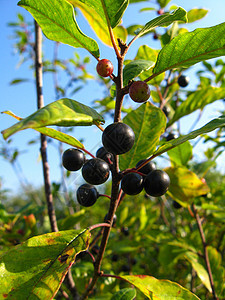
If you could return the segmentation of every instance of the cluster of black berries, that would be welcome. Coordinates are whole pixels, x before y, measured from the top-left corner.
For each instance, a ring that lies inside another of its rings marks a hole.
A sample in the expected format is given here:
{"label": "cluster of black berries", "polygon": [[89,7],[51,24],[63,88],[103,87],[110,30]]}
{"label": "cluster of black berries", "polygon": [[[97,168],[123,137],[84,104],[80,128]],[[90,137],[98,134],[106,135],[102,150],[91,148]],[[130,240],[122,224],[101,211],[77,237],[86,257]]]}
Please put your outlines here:
{"label": "cluster of black berries", "polygon": [[[129,195],[136,195],[140,193],[144,189],[148,195],[156,197],[161,196],[166,193],[169,187],[170,183],[170,179],[167,173],[162,170],[156,169],[156,165],[152,161],[148,161],[142,168],[138,169],[138,173],[134,172],[128,173],[122,178],[121,183],[121,187],[124,192]],[[136,168],[137,168],[144,163],[145,160],[141,160],[137,163]]]}
{"label": "cluster of black berries", "polygon": [[65,151],[62,158],[63,165],[67,170],[72,171],[76,171],[82,168],[82,175],[87,183],[80,186],[77,191],[77,199],[80,204],[87,207],[93,205],[96,201],[99,196],[98,192],[94,185],[98,185],[106,182],[109,177],[110,171],[110,164],[112,164],[114,159],[113,154],[117,155],[125,153],[129,151],[132,147],[134,143],[135,137],[133,130],[127,125],[121,122],[117,122],[110,125],[104,130],[102,137],[102,142],[104,147],[102,147],[96,152],[96,157],[89,160],[86,160],[84,155],[82,151],[77,149],[72,148]]}
{"label": "cluster of black berries", "polygon": [[[115,122],[106,127],[102,135],[102,143],[104,147],[102,147],[96,152],[96,157],[89,160],[86,160],[82,151],[77,149],[69,149],[64,152],[62,157],[63,165],[67,170],[76,171],[82,168],[82,175],[87,183],[80,186],[77,191],[77,199],[80,204],[87,207],[93,205],[99,196],[98,192],[94,185],[98,185],[106,182],[109,177],[110,171],[110,165],[113,164],[114,158],[113,154],[118,155],[126,153],[133,147],[135,139],[135,135],[132,129],[126,124],[119,122]],[[124,192],[129,195],[135,195],[141,192],[144,187],[146,193],[152,196],[162,196],[168,189],[170,182],[169,176],[163,170],[156,170],[155,164],[150,161],[138,170],[138,173],[134,172],[124,175],[121,182],[121,187]],[[142,160],[137,163],[136,168],[141,165],[144,161]]]}

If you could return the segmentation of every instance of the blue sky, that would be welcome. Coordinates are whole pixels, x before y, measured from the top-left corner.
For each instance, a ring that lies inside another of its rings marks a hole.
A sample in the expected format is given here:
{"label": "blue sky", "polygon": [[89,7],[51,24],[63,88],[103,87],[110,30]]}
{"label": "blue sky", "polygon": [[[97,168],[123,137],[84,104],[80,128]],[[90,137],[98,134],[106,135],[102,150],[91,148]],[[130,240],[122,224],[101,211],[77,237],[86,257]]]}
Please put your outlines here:
{"label": "blue sky", "polygon": [[[0,0],[0,15],[1,37],[0,58],[1,56],[1,70],[0,74],[1,90],[0,111],[9,110],[24,118],[36,110],[36,101],[35,88],[32,82],[11,86],[8,84],[12,79],[19,78],[32,78],[32,71],[28,69],[27,65],[18,68],[19,57],[13,51],[12,29],[6,25],[9,22],[15,21],[17,13],[23,14],[27,20],[32,21],[32,17],[24,9],[17,6],[17,0]],[[28,141],[39,136],[33,130],[25,130],[13,136],[11,146],[17,148],[24,153],[18,158],[24,174],[28,181],[35,186],[42,184],[42,168],[39,155],[39,143],[28,147]],[[188,30],[193,30],[198,27],[209,27],[221,23],[225,21],[224,14],[225,2],[222,0],[210,1],[212,0],[188,0],[184,1],[179,0],[170,2],[188,10],[194,7],[201,8],[206,8],[210,10],[207,16],[200,21],[188,25]],[[124,14],[123,23],[125,26],[137,23],[144,24],[157,15],[154,12],[138,13],[139,9],[147,6],[151,6],[151,2],[144,2],[136,4],[130,6]],[[95,152],[101,144],[101,132],[93,126],[86,128],[77,128],[75,131],[75,137],[79,139],[85,136],[85,145],[87,149],[95,154]],[[0,176],[3,180],[3,188],[8,188],[16,191],[19,187],[18,179],[15,174],[9,163],[0,157]],[[98,85],[90,82],[85,90],[77,94],[75,100],[80,101],[87,105],[91,103],[94,99],[101,98],[102,92]],[[49,144],[48,155],[51,171],[51,180],[56,181],[60,179],[59,157],[58,150]],[[99,41],[90,30],[82,18],[77,18],[81,28],[84,32],[98,41],[101,53],[101,58],[109,58],[115,65],[116,63],[113,50],[103,45]],[[153,40],[151,36],[146,36],[136,42],[130,50],[127,58],[131,58],[136,54],[138,47],[142,44],[146,44],[153,48],[160,48],[159,42]],[[44,77],[44,93],[45,105],[55,100],[52,81],[52,77],[49,75]],[[198,125],[198,128],[213,118],[218,115],[218,105],[215,104],[206,109],[205,116]],[[0,131],[12,125],[15,121],[11,117],[4,115],[0,115]],[[74,49],[68,46],[62,46],[60,49],[60,54],[66,57],[71,57]],[[47,56],[51,56],[53,51],[53,42],[47,40],[44,45],[44,51]],[[91,63],[87,70],[95,74],[95,69],[96,61],[91,57]],[[87,51],[80,49],[75,49],[81,56],[88,55]],[[192,77],[199,65],[186,72]],[[80,175],[75,175],[71,180],[73,183],[80,180]],[[197,81],[192,80],[189,88],[195,88]],[[196,119],[193,115],[190,120],[190,124]],[[187,130],[184,124],[183,131]],[[1,142],[4,140],[1,135]],[[202,149],[200,147],[198,155]]]}

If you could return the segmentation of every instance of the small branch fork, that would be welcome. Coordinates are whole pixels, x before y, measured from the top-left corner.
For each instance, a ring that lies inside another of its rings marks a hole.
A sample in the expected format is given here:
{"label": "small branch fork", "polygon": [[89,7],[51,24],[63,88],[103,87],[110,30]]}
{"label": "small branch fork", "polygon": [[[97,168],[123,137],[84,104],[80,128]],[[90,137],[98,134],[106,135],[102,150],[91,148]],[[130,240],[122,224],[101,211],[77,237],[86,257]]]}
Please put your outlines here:
{"label": "small branch fork", "polygon": [[199,216],[198,212],[194,204],[192,207],[199,231],[201,238],[204,251],[204,253],[203,257],[205,261],[206,266],[209,278],[212,291],[213,297],[214,300],[219,300],[219,298],[217,297],[213,280],[213,278],[210,263],[207,249],[207,245],[203,229],[201,220]]}

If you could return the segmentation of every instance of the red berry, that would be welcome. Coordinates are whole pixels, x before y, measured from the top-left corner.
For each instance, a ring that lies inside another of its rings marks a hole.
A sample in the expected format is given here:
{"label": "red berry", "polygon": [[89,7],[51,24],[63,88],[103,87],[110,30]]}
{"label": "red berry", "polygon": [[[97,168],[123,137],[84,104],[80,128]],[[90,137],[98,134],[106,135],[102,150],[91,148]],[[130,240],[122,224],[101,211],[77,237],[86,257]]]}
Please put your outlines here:
{"label": "red berry", "polygon": [[114,69],[113,65],[111,61],[107,59],[103,59],[99,61],[96,68],[98,74],[103,77],[107,77],[111,75],[113,73],[113,69]]}
{"label": "red berry", "polygon": [[136,102],[140,103],[144,102],[148,100],[150,96],[150,89],[147,83],[143,81],[136,81],[134,82],[133,82],[129,89],[129,94],[132,100]]}
{"label": "red berry", "polygon": [[160,15],[164,14],[164,10],[162,8],[157,11],[158,15]]}

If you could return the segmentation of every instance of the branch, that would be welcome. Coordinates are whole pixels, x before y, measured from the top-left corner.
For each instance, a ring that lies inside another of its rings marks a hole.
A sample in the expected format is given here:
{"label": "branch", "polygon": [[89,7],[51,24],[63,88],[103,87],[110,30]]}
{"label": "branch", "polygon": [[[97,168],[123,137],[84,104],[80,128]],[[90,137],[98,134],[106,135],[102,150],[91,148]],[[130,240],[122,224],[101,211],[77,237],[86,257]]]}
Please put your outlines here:
{"label": "branch", "polygon": [[200,217],[199,216],[197,209],[196,210],[195,205],[193,205],[193,209],[195,217],[195,218],[197,222],[198,227],[201,238],[204,251],[204,255],[203,257],[205,261],[206,266],[209,278],[212,291],[213,297],[214,300],[218,300],[218,298],[215,291],[215,287],[214,285],[212,273],[210,263],[207,249],[207,245],[203,229]]}
{"label": "branch", "polygon": [[[47,159],[47,141],[46,136],[41,134],[41,144],[40,148],[42,160],[43,170],[45,193],[48,209],[48,213],[51,226],[51,230],[54,232],[58,231],[58,229],[55,212],[53,204],[53,199],[51,191],[51,185],[49,173],[49,167]],[[43,88],[42,69],[42,36],[41,29],[35,20],[35,65],[36,81],[37,103],[38,109],[42,108],[44,106],[44,102],[42,88]]]}
{"label": "branch", "polygon": [[[45,191],[46,200],[48,209],[48,214],[51,226],[51,230],[54,232],[58,232],[58,229],[55,211],[53,203],[53,199],[51,191],[51,185],[49,173],[49,166],[47,158],[47,141],[46,136],[41,134],[41,146],[40,148],[42,160]],[[35,67],[36,81],[37,103],[38,109],[42,108],[44,105],[43,93],[42,88],[43,88],[42,69],[42,33],[40,28],[36,21],[35,21]],[[72,277],[71,270],[69,270],[66,276],[65,281],[70,291],[73,296],[73,299],[77,300],[80,298],[75,287],[75,284]]]}

